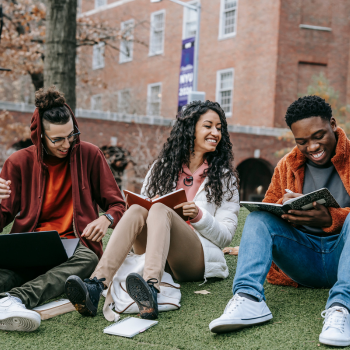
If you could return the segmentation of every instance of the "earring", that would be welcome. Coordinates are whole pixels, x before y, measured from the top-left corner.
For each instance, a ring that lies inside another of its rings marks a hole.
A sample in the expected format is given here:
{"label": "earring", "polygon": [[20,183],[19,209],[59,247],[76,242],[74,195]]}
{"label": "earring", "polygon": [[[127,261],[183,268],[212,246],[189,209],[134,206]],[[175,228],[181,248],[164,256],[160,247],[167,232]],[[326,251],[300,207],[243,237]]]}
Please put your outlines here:
{"label": "earring", "polygon": [[41,133],[41,138],[43,138],[43,135]]}

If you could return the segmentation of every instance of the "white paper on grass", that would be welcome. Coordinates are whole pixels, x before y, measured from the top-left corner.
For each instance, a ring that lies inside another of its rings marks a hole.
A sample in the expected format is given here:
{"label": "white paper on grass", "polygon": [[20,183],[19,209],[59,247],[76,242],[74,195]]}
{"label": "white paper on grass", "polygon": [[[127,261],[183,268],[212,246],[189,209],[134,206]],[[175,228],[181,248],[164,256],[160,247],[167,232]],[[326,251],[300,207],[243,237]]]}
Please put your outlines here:
{"label": "white paper on grass", "polygon": [[144,331],[157,324],[159,321],[148,320],[131,317],[122,320],[112,325],[105,328],[103,333],[114,335],[126,337],[130,338]]}

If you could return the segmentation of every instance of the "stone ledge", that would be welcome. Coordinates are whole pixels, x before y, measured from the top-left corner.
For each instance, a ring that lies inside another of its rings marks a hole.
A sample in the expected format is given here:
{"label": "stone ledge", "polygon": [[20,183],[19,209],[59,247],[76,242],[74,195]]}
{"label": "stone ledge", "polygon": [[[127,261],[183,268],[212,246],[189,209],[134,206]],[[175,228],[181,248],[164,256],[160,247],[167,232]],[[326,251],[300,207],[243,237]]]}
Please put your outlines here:
{"label": "stone ledge", "polygon": [[[105,120],[119,122],[150,125],[165,126],[171,126],[175,123],[175,119],[171,119],[153,116],[144,116],[127,114],[107,112],[102,111],[86,110],[78,108],[75,112],[75,116],[78,118],[82,118],[100,120]],[[263,127],[255,126],[232,125],[228,124],[228,131],[232,133],[238,133],[255,135],[280,137],[290,130],[286,128]],[[0,110],[17,111],[15,112],[31,113],[35,110],[35,106],[30,104],[0,101]]]}
{"label": "stone ledge", "polygon": [[331,32],[332,30],[332,28],[328,27],[319,26],[303,24],[301,24],[300,23],[299,28],[306,29],[314,30],[323,31]]}

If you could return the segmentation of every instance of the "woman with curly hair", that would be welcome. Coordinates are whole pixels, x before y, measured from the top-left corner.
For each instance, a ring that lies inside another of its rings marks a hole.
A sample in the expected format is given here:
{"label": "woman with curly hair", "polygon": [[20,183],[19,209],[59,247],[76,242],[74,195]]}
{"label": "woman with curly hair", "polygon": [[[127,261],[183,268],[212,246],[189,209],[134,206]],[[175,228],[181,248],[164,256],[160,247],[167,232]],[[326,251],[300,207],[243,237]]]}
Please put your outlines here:
{"label": "woman with curly hair", "polygon": [[232,145],[229,136],[225,114],[218,103],[208,101],[204,102],[195,101],[186,106],[179,114],[170,135],[158,157],[147,174],[141,193],[151,198],[164,195],[181,188],[185,190],[188,200],[173,209],[182,208],[184,216],[188,216],[190,220],[187,224],[174,210],[160,203],[154,204],[149,211],[139,205],[131,205],[113,232],[103,257],[89,280],[84,281],[73,275],[66,282],[66,294],[82,315],[95,315],[103,285],[108,286],[132,247],[137,255],[146,253],[143,276],[133,273],[127,277],[126,284],[129,295],[137,303],[142,318],[153,319],[158,317],[157,293],[161,290],[159,284],[167,262],[171,273],[178,281],[197,281],[212,277],[227,278],[228,268],[221,249],[231,242],[237,226],[237,215],[239,210],[238,177],[233,165]]}

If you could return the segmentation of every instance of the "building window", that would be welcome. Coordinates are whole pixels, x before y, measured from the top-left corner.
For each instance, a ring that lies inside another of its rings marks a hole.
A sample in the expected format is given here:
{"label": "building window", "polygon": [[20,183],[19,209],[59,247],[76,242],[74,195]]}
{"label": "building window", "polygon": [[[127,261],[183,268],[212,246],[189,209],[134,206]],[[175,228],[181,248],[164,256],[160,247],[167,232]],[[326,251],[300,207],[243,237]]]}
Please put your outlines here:
{"label": "building window", "polygon": [[216,101],[220,104],[226,115],[226,117],[231,117],[232,113],[233,79],[234,69],[226,69],[217,72],[216,96]]}
{"label": "building window", "polygon": [[77,0],[77,13],[78,15],[82,13],[82,0]]}
{"label": "building window", "polygon": [[[198,15],[197,11],[184,7],[184,13],[183,18],[184,16],[183,25],[183,39],[191,38],[196,36],[197,23]],[[188,4],[193,5],[198,5],[198,1],[190,1],[192,2],[188,2]]]}
{"label": "building window", "polygon": [[130,90],[122,90],[118,92],[118,113],[123,113],[127,114],[130,113],[130,99],[131,101],[130,94]]}
{"label": "building window", "polygon": [[107,0],[95,0],[95,9],[100,7],[103,6],[107,5]]}
{"label": "building window", "polygon": [[133,57],[133,37],[134,25],[134,21],[133,19],[121,23],[121,34],[122,36],[120,44],[120,48],[119,63],[129,62],[132,61]]}
{"label": "building window", "polygon": [[158,116],[160,115],[161,107],[161,96],[162,98],[161,89],[161,83],[157,83],[153,84],[149,84],[148,86],[147,99],[147,114],[150,115],[154,116]]}
{"label": "building window", "polygon": [[101,42],[93,46],[93,61],[92,68],[95,69],[103,68],[105,64],[104,60],[105,44],[106,43]]}
{"label": "building window", "polygon": [[151,21],[150,44],[150,48],[149,55],[155,55],[162,54],[164,50],[164,40],[165,18],[165,10],[160,10],[162,11],[155,12],[151,14]]}
{"label": "building window", "polygon": [[219,34],[219,38],[221,39],[229,37],[234,36],[236,32],[237,12],[237,0],[221,0],[220,23]]}
{"label": "building window", "polygon": [[91,98],[91,110],[97,110],[101,111],[102,109],[102,94],[96,94],[98,95],[93,95]]}

